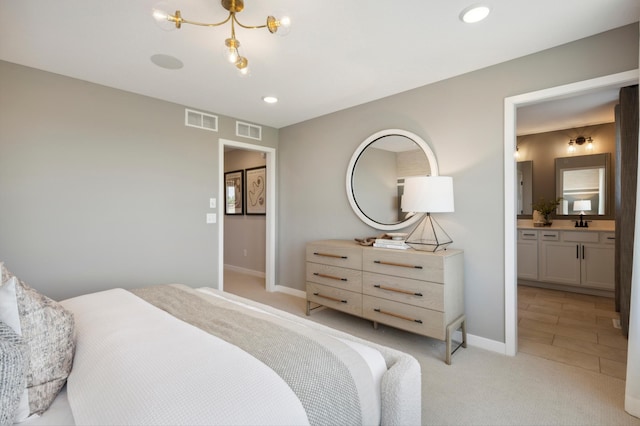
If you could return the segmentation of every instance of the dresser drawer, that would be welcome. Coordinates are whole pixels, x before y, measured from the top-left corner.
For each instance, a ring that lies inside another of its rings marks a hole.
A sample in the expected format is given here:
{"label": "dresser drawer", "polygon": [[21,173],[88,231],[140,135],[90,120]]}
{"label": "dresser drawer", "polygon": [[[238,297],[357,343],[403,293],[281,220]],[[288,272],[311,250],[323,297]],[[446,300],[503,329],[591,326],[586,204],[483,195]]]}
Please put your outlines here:
{"label": "dresser drawer", "polygon": [[362,294],[349,291],[311,282],[307,282],[307,300],[333,309],[343,311],[355,315],[362,316]]}
{"label": "dresser drawer", "polygon": [[363,295],[363,315],[365,318],[422,335],[430,336],[442,340],[446,338],[444,319],[444,313],[422,308],[384,299],[373,297],[369,295]]}
{"label": "dresser drawer", "polygon": [[328,265],[307,262],[306,267],[306,281],[322,284],[357,292],[362,292],[362,271],[358,270],[339,267]]}
{"label": "dresser drawer", "polygon": [[444,265],[442,251],[428,255],[423,253],[406,250],[383,249],[377,248],[365,248],[363,251],[363,270],[376,273],[414,279],[423,280],[440,283],[444,283]]}
{"label": "dresser drawer", "polygon": [[434,283],[367,272],[363,272],[363,293],[369,295],[421,307],[439,311],[444,311],[444,284]]}
{"label": "dresser drawer", "polygon": [[306,249],[306,261],[360,270],[362,267],[362,247],[354,242],[344,241],[335,241],[329,240],[325,242],[316,242],[307,244]]}

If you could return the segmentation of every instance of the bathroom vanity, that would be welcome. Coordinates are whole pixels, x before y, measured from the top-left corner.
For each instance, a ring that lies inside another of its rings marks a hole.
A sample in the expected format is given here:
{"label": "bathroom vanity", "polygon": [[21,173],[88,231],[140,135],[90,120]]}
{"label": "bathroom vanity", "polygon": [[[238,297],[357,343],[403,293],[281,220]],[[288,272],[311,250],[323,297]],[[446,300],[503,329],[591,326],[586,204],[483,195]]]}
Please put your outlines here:
{"label": "bathroom vanity", "polygon": [[551,227],[534,227],[532,221],[518,220],[517,261],[519,283],[528,284],[594,294],[612,295],[615,288],[615,231],[613,221],[603,221],[591,222],[589,228],[576,228],[573,221],[556,220]]}

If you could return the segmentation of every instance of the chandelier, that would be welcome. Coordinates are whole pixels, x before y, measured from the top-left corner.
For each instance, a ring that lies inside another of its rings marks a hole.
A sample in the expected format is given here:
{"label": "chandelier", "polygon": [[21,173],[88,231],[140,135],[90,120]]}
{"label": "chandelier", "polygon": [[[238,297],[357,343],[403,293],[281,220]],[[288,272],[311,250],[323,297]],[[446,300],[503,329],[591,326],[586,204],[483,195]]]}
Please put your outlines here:
{"label": "chandelier", "polygon": [[235,24],[246,29],[252,29],[267,28],[270,33],[284,36],[289,33],[290,25],[290,19],[287,15],[277,18],[271,15],[267,17],[265,25],[251,26],[245,25],[238,21],[236,14],[240,12],[244,9],[244,0],[221,0],[222,7],[229,12],[227,18],[220,22],[214,23],[206,23],[188,20],[183,18],[180,10],[176,10],[173,15],[156,7],[153,10],[153,16],[158,23],[166,29],[181,28],[182,24],[188,24],[207,27],[216,27],[231,22],[231,36],[225,40],[223,49],[225,58],[235,66],[242,75],[247,75],[249,71],[247,58],[241,55],[240,50],[240,41],[235,37]]}

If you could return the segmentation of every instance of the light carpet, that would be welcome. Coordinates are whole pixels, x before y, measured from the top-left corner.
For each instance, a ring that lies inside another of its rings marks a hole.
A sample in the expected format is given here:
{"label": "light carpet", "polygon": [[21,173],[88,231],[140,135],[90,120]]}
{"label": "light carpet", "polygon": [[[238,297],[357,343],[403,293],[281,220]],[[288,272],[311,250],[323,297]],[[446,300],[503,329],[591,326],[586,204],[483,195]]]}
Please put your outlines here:
{"label": "light carpet", "polygon": [[[370,321],[321,307],[311,313],[309,319],[371,341],[398,349],[413,355],[420,363],[422,371],[422,424],[427,425],[640,425],[640,420],[624,412],[624,395],[625,381],[586,370],[522,353],[511,357],[472,347],[461,348],[452,356],[452,366],[444,363],[446,343],[381,325],[375,330]],[[225,274],[225,291],[267,304],[300,316],[305,316],[305,300],[281,293],[267,293],[264,289],[264,281],[258,278],[235,273]]]}

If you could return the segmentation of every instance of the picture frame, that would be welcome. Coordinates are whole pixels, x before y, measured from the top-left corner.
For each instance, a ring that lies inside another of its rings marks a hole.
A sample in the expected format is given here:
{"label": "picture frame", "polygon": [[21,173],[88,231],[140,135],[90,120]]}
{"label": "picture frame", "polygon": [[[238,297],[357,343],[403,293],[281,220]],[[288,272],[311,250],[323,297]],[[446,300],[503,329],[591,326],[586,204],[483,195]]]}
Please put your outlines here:
{"label": "picture frame", "polygon": [[237,170],[224,173],[225,189],[224,197],[225,203],[225,215],[244,215],[244,175],[243,170]]}
{"label": "picture frame", "polygon": [[266,215],[267,192],[266,171],[266,166],[262,166],[248,169],[245,169],[245,178],[246,186],[245,195],[246,215]]}

